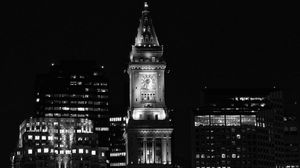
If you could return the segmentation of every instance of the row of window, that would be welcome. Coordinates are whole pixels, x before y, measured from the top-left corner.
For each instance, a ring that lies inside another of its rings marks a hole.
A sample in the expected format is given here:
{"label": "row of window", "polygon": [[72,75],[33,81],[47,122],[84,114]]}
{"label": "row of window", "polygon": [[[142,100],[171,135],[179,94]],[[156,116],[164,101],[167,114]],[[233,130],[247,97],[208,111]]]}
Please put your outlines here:
{"label": "row of window", "polygon": [[[92,128],[87,126],[85,126],[80,129],[55,129],[57,128],[48,129],[47,127],[43,129],[37,128],[40,126],[31,126],[26,128],[26,132],[46,132],[57,133],[55,134],[59,133],[62,134],[67,133],[71,134],[76,132],[77,133],[92,133]],[[39,137],[38,134],[37,136]]]}
{"label": "row of window", "polygon": [[125,121],[126,119],[126,117],[113,117],[108,119],[110,120],[108,121],[112,122]]}
{"label": "row of window", "polygon": [[202,116],[195,116],[195,125],[196,127],[201,126],[210,126],[208,125],[217,126],[233,126],[248,125],[252,125],[256,126],[256,115],[204,115]]}
{"label": "row of window", "polygon": [[52,106],[48,107],[50,106],[43,108],[48,111],[52,110],[63,111],[97,111],[95,112],[99,111],[101,112],[105,111],[108,111],[108,108],[101,108],[85,107],[50,107]]}
{"label": "row of window", "polygon": [[[40,153],[44,153],[44,154],[48,153],[63,154],[77,154],[75,153],[82,154],[88,154],[90,153],[91,155],[95,155],[97,154],[96,150],[82,149],[63,150],[52,149],[46,148],[39,148],[37,149],[35,150],[37,151],[33,151],[33,149],[29,149],[27,150],[27,154],[31,155],[31,154],[35,153],[34,152],[39,154]],[[105,155],[105,153],[103,152],[101,152],[101,156],[104,157]],[[20,155],[20,153],[18,150],[17,155]]]}
{"label": "row of window", "polygon": [[115,167],[126,166],[126,163],[124,162],[118,162],[116,163],[110,163],[110,167]]}
{"label": "row of window", "polygon": [[[45,97],[49,98],[53,97],[58,98],[70,98],[68,97],[73,98],[94,98],[94,96],[93,95],[85,94],[45,94]],[[108,92],[108,89],[100,89],[96,91],[104,93]],[[98,95],[95,97],[100,98],[108,98],[108,96],[106,95]]]}
{"label": "row of window", "polygon": [[[48,136],[44,135],[40,136],[38,135],[32,136],[34,135],[28,135],[27,138],[29,140],[46,140],[50,141],[55,140],[60,140],[64,139],[62,137],[54,136]],[[82,138],[84,137],[78,137],[78,141],[82,141],[84,138],[84,140],[88,140],[90,138],[86,137]]]}
{"label": "row of window", "polygon": [[[197,159],[202,158],[214,158],[218,157],[226,159],[224,158],[226,158],[226,154],[216,155],[210,155],[200,154],[196,154],[196,157]],[[235,158],[233,159],[238,158],[240,158],[240,155],[238,154],[234,154],[228,155],[227,153],[227,158]]]}
{"label": "row of window", "polygon": [[115,153],[110,153],[110,157],[115,157],[126,156],[126,152],[113,152]]}
{"label": "row of window", "polygon": [[[108,102],[106,101],[81,101],[83,100],[78,101],[74,100],[70,101],[66,100],[46,100],[45,103],[50,104],[81,104],[96,105],[108,105]],[[40,101],[39,97],[38,99],[37,97],[37,102]]]}

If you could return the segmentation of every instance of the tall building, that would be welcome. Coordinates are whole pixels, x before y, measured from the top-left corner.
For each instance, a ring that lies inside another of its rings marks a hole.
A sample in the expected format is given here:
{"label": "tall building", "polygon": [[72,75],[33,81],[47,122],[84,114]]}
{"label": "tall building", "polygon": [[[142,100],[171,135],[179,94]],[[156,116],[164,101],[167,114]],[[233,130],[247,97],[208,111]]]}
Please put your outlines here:
{"label": "tall building", "polygon": [[216,89],[204,89],[204,106],[194,110],[194,123],[192,133],[193,145],[192,164],[194,168],[220,167],[233,168],[284,168],[284,161],[283,122],[282,92],[277,90],[269,89]]}
{"label": "tall building", "polygon": [[127,163],[129,168],[134,168],[143,166],[146,167],[171,167],[172,160],[171,149],[171,136],[173,129],[170,122],[167,107],[166,109],[164,94],[164,72],[166,67],[166,63],[163,58],[163,46],[160,45],[153,26],[147,2],[145,3],[140,22],[137,35],[130,56],[130,62],[128,66],[128,71],[130,83],[129,94],[130,92],[130,104],[128,110],[128,122],[125,135],[126,139]]}
{"label": "tall building", "polygon": [[31,118],[26,120],[20,125],[19,140],[16,151],[12,156],[12,167],[15,168],[80,168],[84,167],[89,168],[106,168],[106,158],[105,151],[99,147],[98,135],[93,133],[93,125],[91,120],[80,118],[48,118]]}
{"label": "tall building", "polygon": [[109,120],[110,122],[110,167],[121,168],[125,168],[126,166],[126,150],[125,139],[124,135],[126,126],[127,117],[124,115],[125,116],[119,115],[113,115],[115,116],[111,116]]}
{"label": "tall building", "polygon": [[108,151],[109,147],[109,129],[108,92],[108,80],[105,74],[104,67],[98,64],[94,61],[73,60],[71,61],[62,61],[59,63],[51,63],[50,70],[48,73],[37,75],[35,90],[36,100],[36,112],[38,117],[43,117],[66,118],[70,117],[75,118],[87,118],[92,120],[94,125],[93,130],[98,136],[99,144],[100,146]]}
{"label": "tall building", "polygon": [[296,119],[297,118],[293,115],[289,114],[285,114],[284,121],[284,133],[285,153],[285,168],[299,168],[300,166],[300,139],[298,127]]}

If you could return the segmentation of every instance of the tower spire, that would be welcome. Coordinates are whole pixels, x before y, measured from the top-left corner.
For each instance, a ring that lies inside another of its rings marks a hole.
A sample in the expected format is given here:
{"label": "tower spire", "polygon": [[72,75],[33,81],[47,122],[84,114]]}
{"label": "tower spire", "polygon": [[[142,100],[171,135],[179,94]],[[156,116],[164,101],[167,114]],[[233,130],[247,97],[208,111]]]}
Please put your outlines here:
{"label": "tower spire", "polygon": [[140,23],[138,28],[138,32],[135,41],[135,46],[159,46],[158,38],[157,38],[154,27],[152,23],[152,20],[150,16],[149,6],[147,2],[144,2],[144,10],[142,11],[142,15],[140,19]]}

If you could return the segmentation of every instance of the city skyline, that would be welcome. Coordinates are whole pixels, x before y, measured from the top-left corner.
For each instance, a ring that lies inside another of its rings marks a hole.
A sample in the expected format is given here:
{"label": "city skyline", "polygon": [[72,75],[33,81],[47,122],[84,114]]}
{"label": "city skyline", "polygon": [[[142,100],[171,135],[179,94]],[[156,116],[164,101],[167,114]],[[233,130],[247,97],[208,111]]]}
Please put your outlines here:
{"label": "city skyline", "polygon": [[[87,12],[91,4],[84,4],[86,13],[80,13],[82,18],[70,15],[67,11],[60,10],[61,14],[69,19],[66,23],[64,19],[52,20],[48,13],[42,11],[42,7],[50,7],[52,4],[36,5],[39,11],[30,11],[23,10],[23,14],[14,16],[30,16],[39,13],[36,17],[48,16],[49,22],[65,25],[62,29],[58,26],[48,28],[44,27],[48,25],[43,19],[33,18],[23,21],[26,25],[23,32],[17,32],[16,35],[12,35],[16,28],[8,31],[11,36],[18,38],[15,42],[11,40],[7,43],[9,50],[8,56],[3,63],[3,71],[6,81],[5,86],[12,89],[3,93],[13,102],[5,102],[4,110],[8,116],[14,130],[26,116],[34,114],[33,105],[33,86],[35,75],[45,72],[52,62],[58,62],[62,59],[95,59],[107,69],[112,87],[111,110],[120,111],[125,110],[128,103],[127,89],[128,81],[127,74],[123,73],[129,59],[129,50],[136,32],[137,20],[142,5],[142,1],[129,3],[107,4],[111,7],[119,6],[117,10],[107,9],[96,14],[103,15],[104,21],[92,20],[96,18]],[[233,39],[240,39],[239,34],[234,34],[227,44],[223,43],[224,47],[220,43],[225,42],[226,36],[230,37],[230,33],[235,33],[230,30],[236,24],[229,22],[229,26],[212,25],[202,28],[192,21],[184,18],[190,14],[195,14],[191,19],[196,19],[198,13],[192,10],[183,10],[185,6],[196,10],[198,8],[184,4],[180,13],[179,3],[161,3],[150,2],[152,12],[158,35],[164,46],[166,51],[165,55],[170,68],[166,78],[166,97],[168,97],[167,105],[172,108],[187,108],[197,106],[200,101],[198,97],[201,88],[207,87],[211,88],[271,88],[275,86],[289,91],[286,101],[290,104],[296,104],[299,99],[299,89],[295,86],[299,84],[298,70],[291,60],[278,61],[270,61],[266,58],[257,56],[247,56],[253,59],[245,63],[239,52],[243,51],[245,55],[249,54],[242,50],[254,48],[252,52],[259,55],[265,53],[269,56],[276,52],[267,52],[272,49],[276,50],[276,44],[269,39],[249,47],[236,43]],[[282,51],[286,49],[297,50],[297,32],[293,33],[284,44],[288,46],[277,49]],[[127,18],[121,22],[120,31],[127,35],[116,33],[119,29],[113,26],[117,26],[112,20],[119,20]],[[210,32],[206,36],[197,31],[197,27],[201,30],[207,30],[214,26],[218,31],[203,31]],[[107,27],[100,27],[101,32],[94,27],[85,24],[98,22],[96,27],[109,22]],[[286,61],[291,65],[287,70],[273,70],[283,65]],[[206,41],[215,33],[221,35],[218,40]],[[226,58],[235,48],[229,48],[233,44],[242,47]],[[208,54],[211,49],[215,49],[216,58],[210,58],[213,54]],[[217,1],[214,7],[223,7],[227,5]],[[16,133],[12,133],[9,141],[14,141]],[[12,58],[20,58],[24,61],[13,62]],[[265,33],[270,25],[263,23]],[[251,42],[256,42],[253,37],[247,35]],[[171,7],[175,12],[164,12]],[[200,39],[202,35],[206,37],[199,41],[193,38]],[[65,30],[66,32],[55,32],[58,30]],[[177,114],[177,118],[180,118],[183,114]],[[89,17],[93,18],[87,21],[85,17]],[[59,13],[53,17],[59,18]],[[173,23],[179,19],[179,24]],[[223,27],[228,30],[222,32]],[[14,70],[12,63],[16,63]],[[239,25],[246,24],[241,21]],[[203,54],[200,49],[202,44]],[[17,79],[18,74],[23,74]],[[126,15],[121,17],[124,11]],[[93,38],[93,32],[97,32]],[[49,37],[43,39],[43,35]],[[266,41],[272,43],[266,45]],[[215,61],[218,57],[221,61]],[[118,14],[112,15],[113,11]],[[65,44],[70,47],[64,48]],[[74,3],[77,8],[79,4]],[[40,29],[41,32],[34,32]],[[45,47],[41,42],[46,43]],[[195,34],[190,29],[195,30]],[[120,85],[120,75],[122,85]],[[186,101],[181,99],[186,97]],[[21,114],[16,118],[16,114]],[[173,14],[177,17],[172,18]],[[21,23],[17,22],[15,26]],[[183,105],[174,105],[179,103]],[[29,83],[21,83],[25,81]],[[100,49],[95,49],[100,46]]]}

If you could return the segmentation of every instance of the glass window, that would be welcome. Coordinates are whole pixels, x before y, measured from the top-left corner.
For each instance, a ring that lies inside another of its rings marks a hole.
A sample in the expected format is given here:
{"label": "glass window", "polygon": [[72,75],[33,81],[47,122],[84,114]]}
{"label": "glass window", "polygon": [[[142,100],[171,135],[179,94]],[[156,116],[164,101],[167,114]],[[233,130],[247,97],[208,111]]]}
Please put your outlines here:
{"label": "glass window", "polygon": [[256,125],[256,116],[254,115],[241,115],[241,121],[242,125]]}
{"label": "glass window", "polygon": [[240,124],[240,115],[226,115],[226,126],[239,126]]}
{"label": "glass window", "polygon": [[33,136],[32,135],[28,135],[28,139],[31,140],[33,139]]}
{"label": "glass window", "polygon": [[211,115],[211,125],[218,126],[224,126],[225,124],[225,116],[223,115]]}
{"label": "glass window", "polygon": [[209,125],[209,115],[206,115],[202,116],[195,116],[195,124],[196,128],[198,126],[205,126]]}
{"label": "glass window", "polygon": [[32,154],[32,149],[28,149],[28,154]]}

